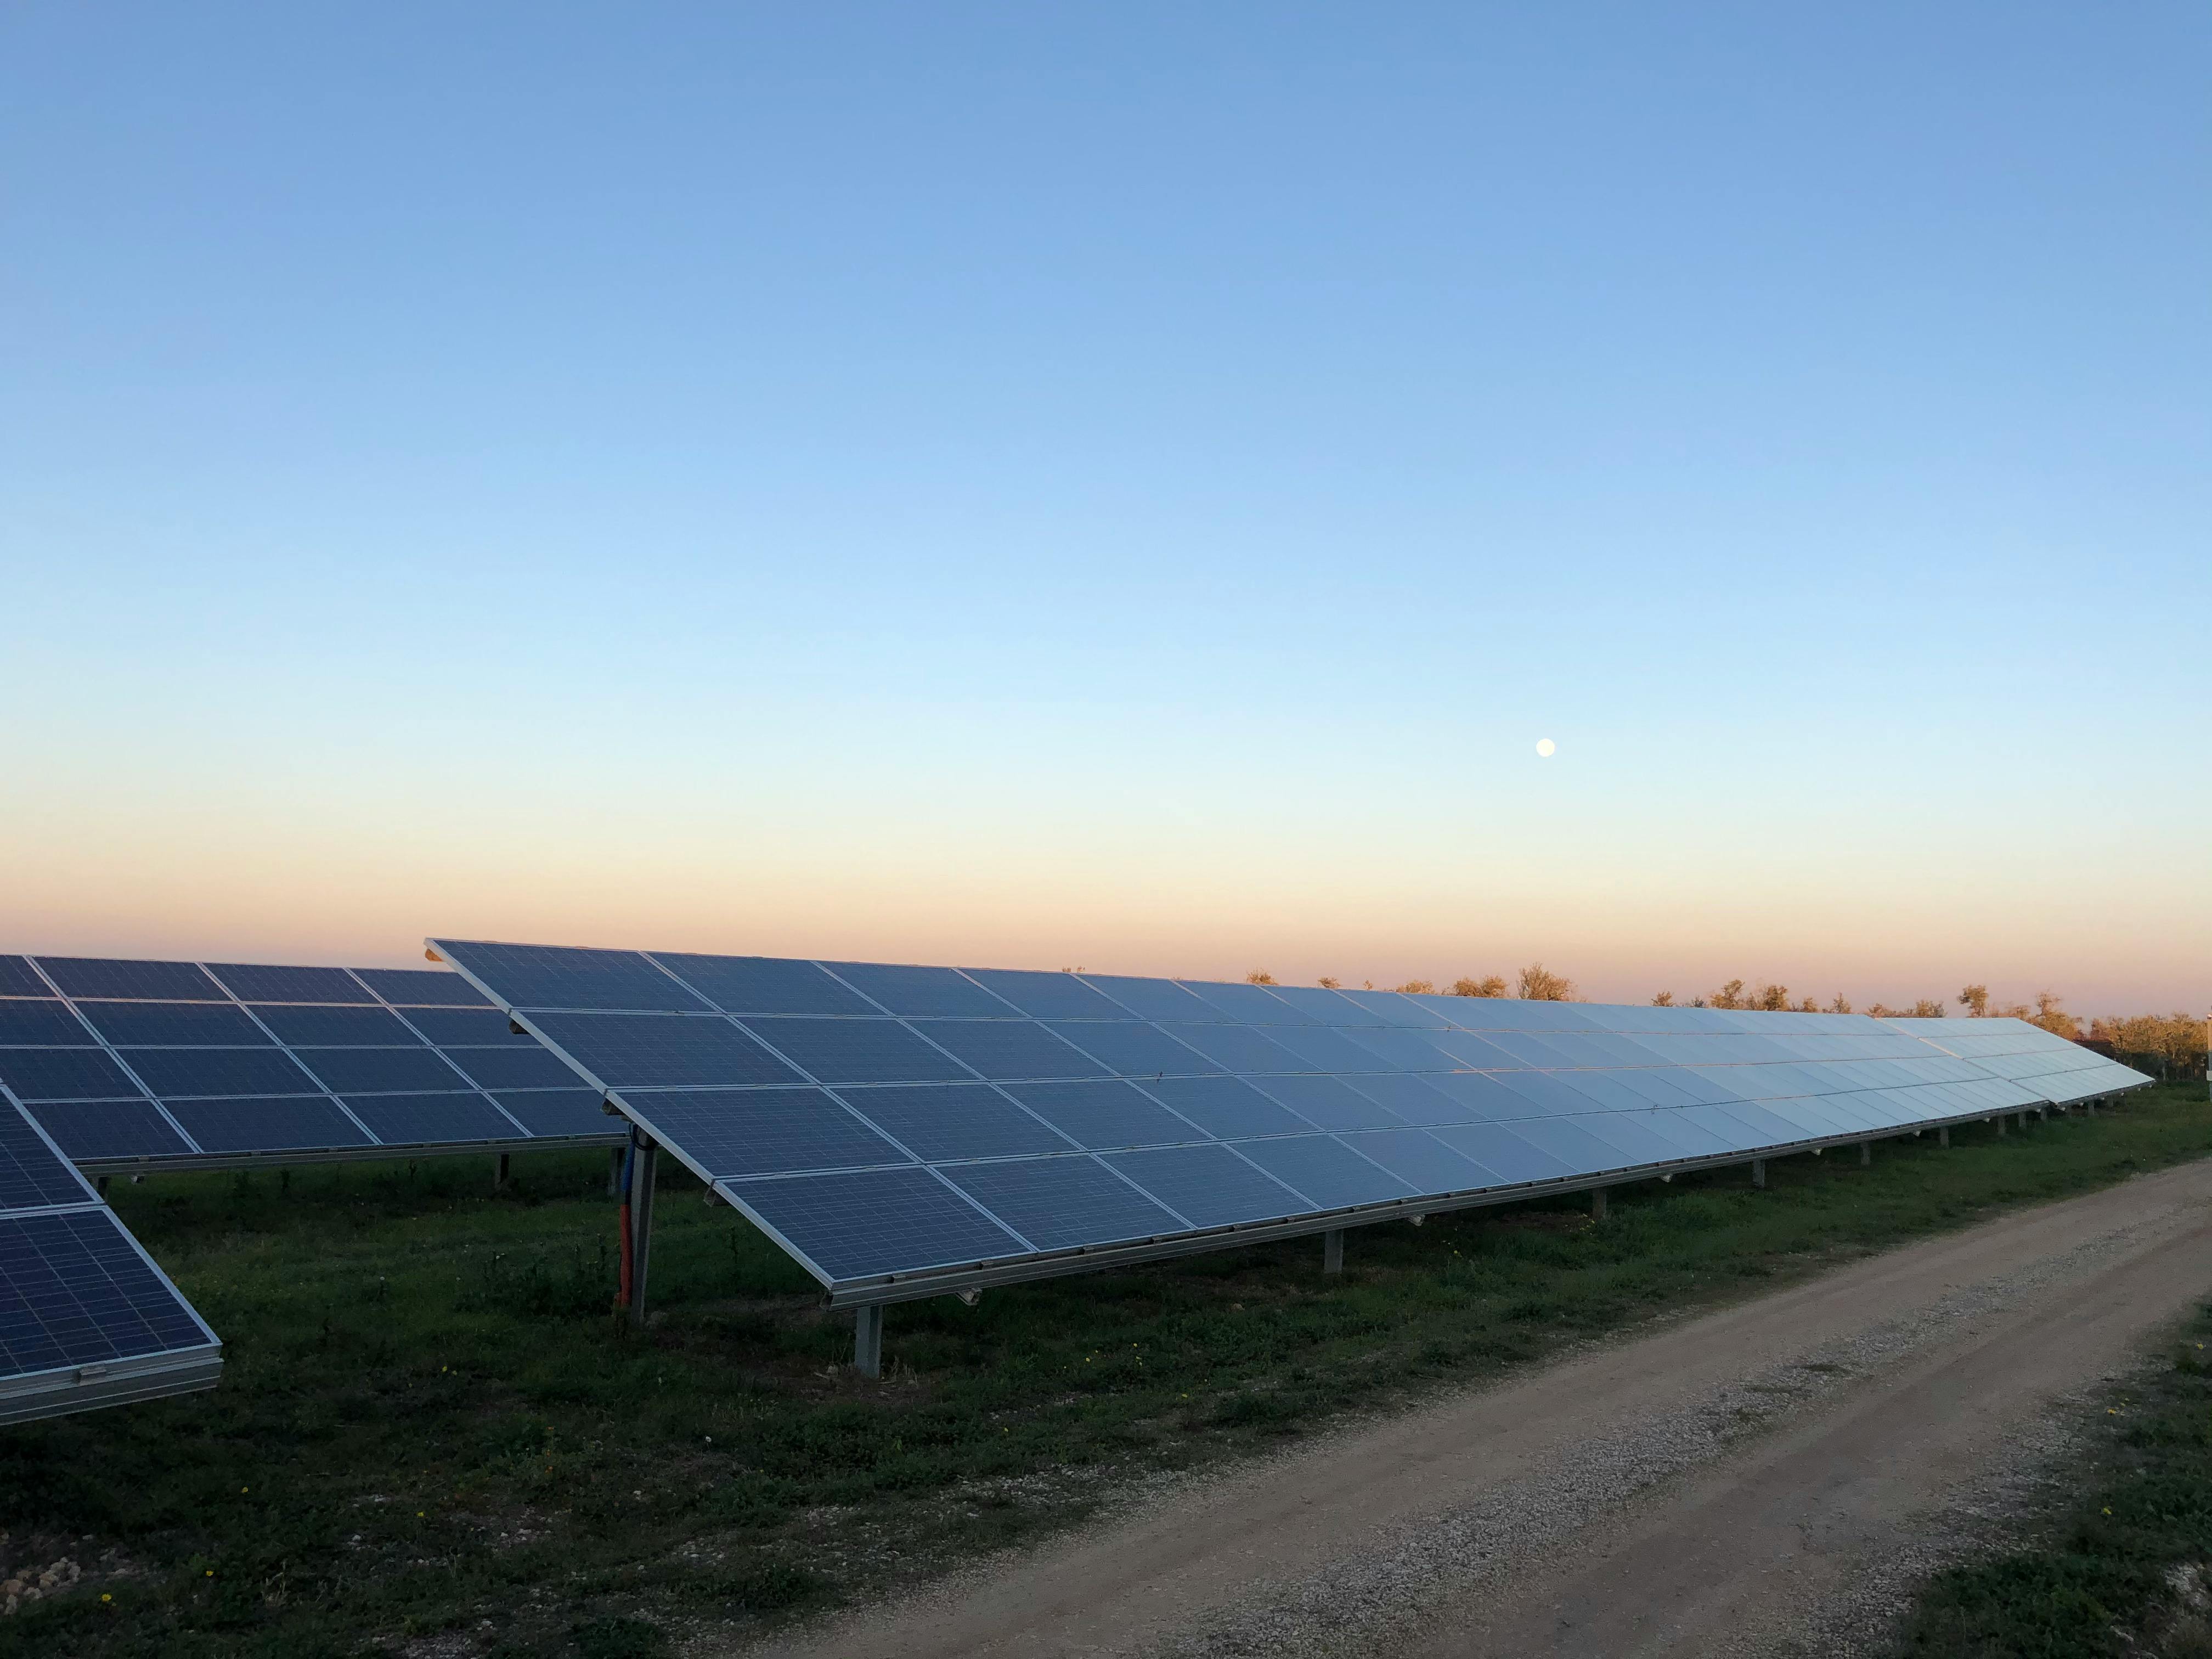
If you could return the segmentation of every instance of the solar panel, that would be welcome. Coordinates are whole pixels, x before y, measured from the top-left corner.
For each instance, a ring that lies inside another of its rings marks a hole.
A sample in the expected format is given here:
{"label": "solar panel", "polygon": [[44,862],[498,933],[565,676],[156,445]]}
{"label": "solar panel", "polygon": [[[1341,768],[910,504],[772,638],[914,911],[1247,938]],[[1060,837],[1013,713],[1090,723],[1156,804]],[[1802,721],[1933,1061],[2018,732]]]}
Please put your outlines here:
{"label": "solar panel", "polygon": [[1977,1042],[1857,1017],[1553,1004],[1061,974],[431,941],[432,948],[579,1076],[775,1237],[843,1304],[875,1303],[1463,1203],[1485,1202],[1885,1134],[2140,1085],[2140,1075],[1990,1021]]}
{"label": "solar panel", "polygon": [[0,1090],[0,1425],[209,1388],[217,1380],[222,1356],[218,1340],[18,1102]]}
{"label": "solar panel", "polygon": [[511,1024],[472,984],[450,971],[0,957],[0,1078],[79,1167],[96,1173],[367,1158],[469,1150],[513,1151],[550,1143],[614,1145],[625,1131],[601,1111],[601,1095],[580,1089],[574,1071]]}
{"label": "solar panel", "polygon": [[2140,1073],[2024,1020],[2005,1017],[1978,1019],[1887,1018],[1882,1024],[1916,1036],[1929,1047],[2012,1082],[2031,1087],[2056,1103],[2091,1099],[2148,1081]]}

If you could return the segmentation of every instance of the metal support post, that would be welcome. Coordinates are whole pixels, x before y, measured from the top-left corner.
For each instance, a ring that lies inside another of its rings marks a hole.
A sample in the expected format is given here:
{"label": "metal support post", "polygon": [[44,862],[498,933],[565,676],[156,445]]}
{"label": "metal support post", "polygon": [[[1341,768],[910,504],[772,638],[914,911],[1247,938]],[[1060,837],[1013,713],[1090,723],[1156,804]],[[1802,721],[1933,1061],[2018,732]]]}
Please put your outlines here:
{"label": "metal support post", "polygon": [[860,1375],[871,1379],[879,1379],[881,1375],[881,1349],[884,1309],[880,1304],[862,1305],[855,1309],[855,1336],[854,1366]]}
{"label": "metal support post", "polygon": [[1996,1119],[1997,1138],[2003,1138],[2008,1133],[2004,1115],[2000,1114]]}
{"label": "metal support post", "polygon": [[96,1188],[99,1194],[104,1197],[108,1191],[110,1180],[109,1176],[103,1175],[96,1177]]}
{"label": "metal support post", "polygon": [[1859,1161],[1862,1167],[1871,1166],[1871,1142],[1863,1140],[1859,1145],[1861,1157]]}
{"label": "metal support post", "polygon": [[608,1197],[619,1199],[623,1195],[621,1180],[624,1155],[623,1148],[615,1147],[609,1150],[609,1168],[606,1189]]}
{"label": "metal support post", "polygon": [[2085,1103],[2087,1114],[2089,1117],[2094,1118],[2096,1115],[2096,1103],[2094,1099]]}
{"label": "metal support post", "polygon": [[1593,1189],[1591,1194],[1591,1215],[1593,1222],[1601,1222],[1607,1218],[1607,1189],[1601,1187]]}
{"label": "metal support post", "polygon": [[1341,1229],[1327,1231],[1324,1235],[1324,1255],[1323,1271],[1325,1274],[1340,1274],[1343,1272],[1344,1232]]}
{"label": "metal support post", "polygon": [[657,1142],[641,1130],[632,1129],[634,1152],[629,1201],[631,1237],[632,1274],[629,1319],[633,1328],[642,1328],[646,1321],[647,1273],[659,1147]]}
{"label": "metal support post", "polygon": [[1753,1159],[1751,1164],[1752,1180],[1754,1188],[1763,1189],[1767,1186],[1765,1159]]}
{"label": "metal support post", "polygon": [[494,1186],[495,1191],[504,1190],[508,1184],[510,1171],[510,1154],[501,1153],[496,1156]]}
{"label": "metal support post", "polygon": [[1944,1126],[1939,1128],[1939,1146],[1948,1149],[1950,1145],[1950,1130],[1948,1126]]}

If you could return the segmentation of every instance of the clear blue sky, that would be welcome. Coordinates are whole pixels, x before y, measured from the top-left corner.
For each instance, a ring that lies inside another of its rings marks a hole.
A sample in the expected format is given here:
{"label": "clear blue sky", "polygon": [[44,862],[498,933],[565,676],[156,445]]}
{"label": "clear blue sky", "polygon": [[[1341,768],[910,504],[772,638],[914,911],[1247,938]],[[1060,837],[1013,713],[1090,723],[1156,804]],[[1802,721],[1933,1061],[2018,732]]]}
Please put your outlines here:
{"label": "clear blue sky", "polygon": [[2212,581],[2212,14],[2200,5],[1561,6],[72,7],[42,3],[0,14],[0,594],[9,690],[0,740],[0,947],[401,961],[425,933],[1189,972],[1443,977],[1544,957],[1601,995],[1687,994],[1734,972],[1866,998],[2056,986],[2082,1010],[2212,1000],[2206,601]]}

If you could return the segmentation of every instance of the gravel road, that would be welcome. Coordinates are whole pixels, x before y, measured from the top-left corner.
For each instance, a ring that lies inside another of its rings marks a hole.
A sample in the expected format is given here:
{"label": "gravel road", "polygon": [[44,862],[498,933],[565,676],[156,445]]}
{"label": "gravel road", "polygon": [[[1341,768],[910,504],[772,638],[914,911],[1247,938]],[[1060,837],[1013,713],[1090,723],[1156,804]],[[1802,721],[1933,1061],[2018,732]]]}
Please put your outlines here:
{"label": "gravel road", "polygon": [[1476,1659],[1476,1656],[1844,1655],[1877,1642],[1917,1577],[1972,1541],[1978,1519],[2003,1509],[2052,1448],[2055,1402],[2111,1385],[2162,1327],[2212,1290],[2212,1162],[2192,1164],[1881,1255],[1774,1294],[1593,1348],[1516,1380],[1333,1436],[1237,1474],[1183,1486],[1035,1554],[998,1562],[920,1596],[753,1648],[759,1659],[951,1659],[981,1655],[1196,1659],[1242,1656]]}

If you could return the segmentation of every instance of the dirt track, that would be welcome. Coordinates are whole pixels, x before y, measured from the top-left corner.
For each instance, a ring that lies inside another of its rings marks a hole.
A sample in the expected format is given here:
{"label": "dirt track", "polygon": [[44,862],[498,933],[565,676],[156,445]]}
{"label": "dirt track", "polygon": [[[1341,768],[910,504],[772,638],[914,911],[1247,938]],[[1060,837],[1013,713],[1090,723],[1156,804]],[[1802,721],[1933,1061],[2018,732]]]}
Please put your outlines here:
{"label": "dirt track", "polygon": [[1579,1355],[1518,1380],[1352,1431],[1156,1504],[932,1595],[758,1649],[789,1659],[955,1659],[955,1656],[1391,1655],[1395,1659],[1489,1656],[1780,1653],[1800,1650],[1869,1583],[1894,1579],[1926,1517],[2007,1468],[2044,1430],[2053,1400],[2118,1373],[2155,1331],[2212,1289],[2212,1161],[2181,1168],[1875,1257],[1804,1285]]}

